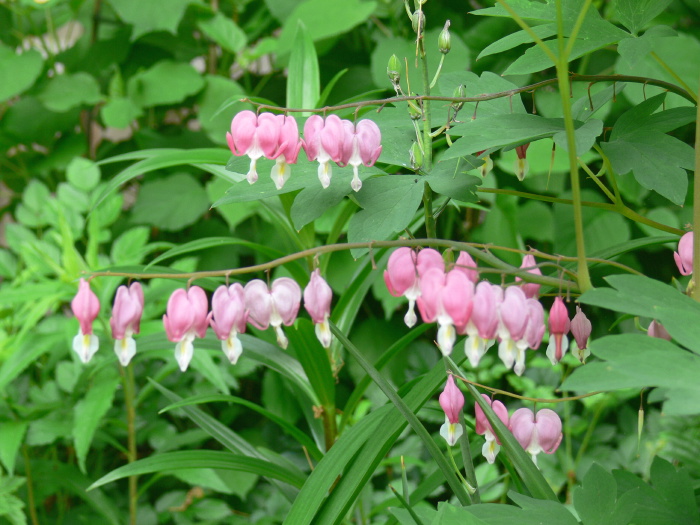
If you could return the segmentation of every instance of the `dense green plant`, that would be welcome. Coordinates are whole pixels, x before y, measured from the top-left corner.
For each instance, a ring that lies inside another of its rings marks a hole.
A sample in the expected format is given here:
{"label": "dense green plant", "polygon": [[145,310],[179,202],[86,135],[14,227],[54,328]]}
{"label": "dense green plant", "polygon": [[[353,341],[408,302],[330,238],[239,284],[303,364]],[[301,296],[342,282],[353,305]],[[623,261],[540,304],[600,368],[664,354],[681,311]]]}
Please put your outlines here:
{"label": "dense green plant", "polygon": [[[696,319],[700,287],[675,272],[671,251],[700,211],[700,190],[687,175],[700,165],[696,124],[699,77],[698,5],[687,0],[500,0],[481,3],[374,1],[105,0],[0,1],[0,433],[0,516],[12,523],[477,523],[697,523],[700,344]],[[481,276],[496,284],[539,283],[547,311],[554,296],[578,303],[593,323],[591,355],[583,366],[570,352],[554,367],[541,351],[528,353],[525,373],[515,375],[489,351],[474,368],[465,359],[462,335],[451,356],[441,358],[432,324],[405,327],[403,300],[390,295],[381,276],[392,250],[401,246],[441,249],[448,264],[463,250],[474,258]],[[180,373],[161,320],[172,291],[195,284],[210,293],[223,283],[291,277],[304,287],[317,267],[333,289],[330,349],[322,348],[305,313],[285,330],[288,350],[279,349],[272,331],[248,327],[240,360],[231,366],[212,331],[198,341],[189,371]],[[382,152],[374,166],[360,167],[361,191],[351,188],[352,166],[334,167],[329,188],[323,188],[303,151],[281,190],[268,175],[275,162],[261,158],[255,185],[245,181],[250,161],[226,150],[231,118],[245,110],[294,116],[300,126],[313,114],[376,122],[382,134]],[[555,455],[539,456],[537,466],[478,393],[489,392],[512,408],[547,406],[564,419],[564,440]],[[133,363],[123,368],[111,350],[110,307],[118,285],[137,279],[144,285],[145,307]],[[70,348],[78,327],[69,306],[81,277],[88,278],[102,306],[94,326],[102,348],[86,366]],[[438,432],[444,416],[437,401],[448,371],[467,395],[458,447],[448,447]],[[472,401],[480,405],[503,446],[495,465],[482,460]],[[652,319],[663,324],[671,342],[643,334]],[[535,254],[542,276],[519,268],[524,254]]]}

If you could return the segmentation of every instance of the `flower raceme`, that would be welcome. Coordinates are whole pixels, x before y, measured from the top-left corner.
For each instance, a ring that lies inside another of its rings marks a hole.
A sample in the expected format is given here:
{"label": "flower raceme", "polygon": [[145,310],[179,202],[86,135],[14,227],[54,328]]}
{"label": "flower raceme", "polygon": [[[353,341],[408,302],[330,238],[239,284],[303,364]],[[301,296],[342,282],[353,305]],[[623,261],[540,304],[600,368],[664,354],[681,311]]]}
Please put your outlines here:
{"label": "flower raceme", "polygon": [[93,334],[92,325],[100,310],[100,303],[95,293],[91,290],[89,282],[81,278],[78,292],[71,302],[71,308],[80,325],[79,331],[73,340],[73,348],[83,363],[89,362],[99,348],[99,342],[97,336]]}
{"label": "flower raceme", "polygon": [[140,323],[144,306],[144,296],[142,287],[139,282],[134,282],[128,288],[122,284],[117,290],[110,320],[112,336],[115,341],[114,350],[122,366],[127,366],[136,353],[136,344],[132,336],[140,332]]}

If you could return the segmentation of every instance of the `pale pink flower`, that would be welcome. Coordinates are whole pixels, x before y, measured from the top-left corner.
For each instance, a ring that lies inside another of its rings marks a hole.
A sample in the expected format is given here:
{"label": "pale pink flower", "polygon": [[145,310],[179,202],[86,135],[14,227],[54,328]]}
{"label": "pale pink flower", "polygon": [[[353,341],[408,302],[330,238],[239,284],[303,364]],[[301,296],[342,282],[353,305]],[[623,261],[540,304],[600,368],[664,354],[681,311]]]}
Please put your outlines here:
{"label": "pale pink flower", "polygon": [[99,342],[97,336],[93,334],[92,325],[100,310],[100,303],[95,293],[91,290],[89,282],[81,277],[78,291],[71,303],[71,308],[80,325],[79,331],[73,340],[73,348],[83,363],[89,362],[99,348]]}
{"label": "pale pink flower", "polygon": [[465,273],[469,280],[476,284],[479,278],[479,274],[477,269],[477,265],[471,256],[467,252],[461,251],[455,263],[454,268],[459,270]]}
{"label": "pale pink flower", "polygon": [[166,313],[163,317],[163,322],[167,337],[172,342],[176,342],[175,357],[182,372],[186,371],[193,356],[194,351],[193,344],[195,337],[204,338],[210,319],[208,312],[208,302],[207,297],[203,289],[197,286],[192,286],[188,290],[180,289],[175,290],[170,297],[167,304]]}
{"label": "pale pink flower", "polygon": [[536,457],[541,451],[551,455],[556,451],[562,439],[562,424],[558,415],[550,409],[543,409],[534,414],[529,408],[520,408],[512,415],[508,426],[516,439],[531,456],[536,464]]}
{"label": "pale pink flower", "polygon": [[585,359],[590,355],[590,350],[588,350],[587,345],[592,329],[592,325],[590,321],[586,316],[578,305],[576,307],[576,314],[570,322],[570,330],[575,339],[577,348],[571,351],[581,363],[585,363]]}
{"label": "pale pink flower", "polygon": [[[496,436],[494,431],[485,414],[477,402],[475,405],[475,418],[476,422],[475,429],[476,433],[480,435],[484,435],[486,440],[482,448],[482,454],[490,464],[493,464],[497,455],[500,450],[500,441]],[[492,401],[488,395],[482,393],[482,396],[505,426],[508,426],[509,420],[507,409],[501,401]]]}
{"label": "pale pink flower", "polygon": [[330,330],[329,319],[331,303],[333,294],[331,288],[324,279],[320,276],[320,270],[317,269],[312,272],[310,280],[303,293],[304,303],[305,308],[311,317],[315,325],[316,336],[324,348],[329,348],[332,340],[332,334]]}
{"label": "pale pink flower", "polygon": [[222,343],[222,349],[228,358],[231,364],[236,364],[243,350],[242,345],[237,336],[240,332],[245,334],[248,315],[246,310],[244,288],[238,282],[228,286],[222,285],[217,288],[212,298],[212,313],[210,321],[211,326],[218,338]]}
{"label": "pale pink flower", "polygon": [[465,353],[473,367],[478,366],[479,361],[494,342],[496,337],[499,324],[499,316],[498,312],[499,306],[503,299],[503,292],[502,288],[487,281],[482,281],[476,285],[473,301],[473,311],[466,330],[468,336],[465,342]]}
{"label": "pale pink flower", "polygon": [[279,148],[280,130],[280,122],[272,113],[262,113],[258,115],[251,111],[246,110],[238,113],[233,119],[231,125],[231,132],[227,134],[227,142],[233,154],[237,156],[247,155],[251,159],[250,168],[246,178],[251,185],[258,180],[256,165],[258,159],[263,156],[270,159],[274,158]]}
{"label": "pale pink flower", "polygon": [[510,286],[505,290],[504,298],[499,307],[499,312],[500,322],[498,331],[498,335],[500,340],[498,353],[500,358],[504,364],[509,369],[513,367],[520,352],[527,348],[527,342],[524,337],[528,322],[528,316],[527,299],[522,289],[516,286]]}
{"label": "pale pink flower", "polygon": [[282,276],[274,281],[269,289],[264,281],[257,279],[245,284],[245,300],[249,315],[249,322],[257,328],[262,330],[266,329],[271,325],[275,331],[278,344],[281,348],[286,349],[288,345],[288,340],[281,326],[289,326],[295,322],[300,305],[302,293],[298,284],[292,279]]}
{"label": "pale pink flower", "polygon": [[140,332],[140,323],[144,306],[144,296],[142,287],[139,282],[134,282],[128,288],[123,285],[118,288],[116,294],[110,322],[112,336],[115,340],[114,350],[122,366],[127,366],[136,352],[136,344],[132,336]]}
{"label": "pale pink flower", "polygon": [[[536,265],[534,255],[528,254],[523,257],[523,260],[520,269],[527,269],[527,272],[536,275],[541,276],[542,274],[540,270]],[[541,285],[537,283],[532,283],[524,282],[521,286],[527,298],[538,298]],[[522,282],[521,278],[516,276],[516,282]]]}
{"label": "pale pink flower", "polygon": [[463,429],[460,420],[460,413],[464,405],[465,401],[464,397],[460,389],[456,386],[453,376],[449,375],[444,389],[439,398],[439,402],[445,414],[445,421],[440,430],[440,434],[447,442],[449,446],[454,446],[459,438],[463,433]]}
{"label": "pale pink flower", "polygon": [[694,236],[693,232],[686,232],[681,238],[678,244],[678,251],[674,253],[674,258],[677,266],[681,274],[685,276],[693,274],[693,252]]}
{"label": "pale pink flower", "polygon": [[355,126],[349,120],[343,120],[344,132],[342,155],[338,165],[342,167],[350,164],[353,168],[354,174],[351,184],[352,189],[357,192],[361,189],[362,183],[359,177],[358,167],[363,164],[368,167],[374,165],[380,154],[382,149],[381,142],[381,133],[379,127],[371,120],[366,119],[359,121]]}
{"label": "pale pink flower", "polygon": [[341,119],[335,115],[330,115],[324,119],[318,115],[313,115],[307,119],[304,128],[304,134],[303,147],[310,161],[318,160],[319,164],[318,171],[318,176],[323,188],[327,188],[330,184],[332,173],[331,161],[340,162],[342,157],[344,136],[344,128]]}
{"label": "pale pink flower", "polygon": [[271,171],[271,177],[279,191],[281,189],[289,178],[291,173],[290,164],[296,164],[299,152],[302,146],[297,123],[294,117],[282,115],[275,115],[279,128],[279,141],[275,152],[273,156],[276,162]]}

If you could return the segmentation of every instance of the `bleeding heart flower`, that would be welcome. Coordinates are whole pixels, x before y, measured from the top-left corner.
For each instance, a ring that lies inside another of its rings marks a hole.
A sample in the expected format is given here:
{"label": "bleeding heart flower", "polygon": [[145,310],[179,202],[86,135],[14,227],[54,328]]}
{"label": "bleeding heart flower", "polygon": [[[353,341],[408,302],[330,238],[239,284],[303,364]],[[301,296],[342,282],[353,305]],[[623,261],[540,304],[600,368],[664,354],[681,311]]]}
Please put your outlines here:
{"label": "bleeding heart flower", "polygon": [[558,415],[550,409],[543,409],[534,414],[529,408],[520,408],[510,418],[509,428],[517,440],[532,457],[536,465],[536,457],[541,451],[551,455],[556,451],[562,439],[562,424]]}
{"label": "bleeding heart flower", "polygon": [[[486,441],[482,448],[482,454],[490,464],[493,464],[497,455],[500,450],[500,441],[496,436],[492,427],[478,403],[475,403],[475,417],[476,421],[475,430],[477,434],[485,436]],[[482,394],[483,398],[491,407],[500,420],[508,427],[509,422],[508,413],[506,408],[502,402],[498,401],[492,401],[488,395]]]}
{"label": "bleeding heart flower", "polygon": [[439,402],[445,414],[445,421],[440,430],[440,434],[447,442],[449,446],[454,446],[459,438],[463,433],[463,429],[460,420],[460,413],[464,405],[465,399],[460,389],[456,386],[453,376],[449,374],[445,388],[439,397]]}
{"label": "bleeding heart flower", "polygon": [[592,325],[590,321],[586,316],[578,305],[576,307],[576,314],[571,321],[570,326],[571,332],[574,336],[578,350],[572,350],[573,353],[581,363],[585,363],[585,359],[590,355],[590,350],[588,350],[587,345],[592,329]]}
{"label": "bleeding heart flower", "polygon": [[312,274],[309,283],[305,289],[303,295],[305,308],[311,317],[315,325],[316,336],[324,348],[329,348],[332,340],[332,335],[328,321],[333,293],[331,288],[324,279],[320,276],[320,270],[316,269]]}
{"label": "bleeding heart flower", "polygon": [[344,131],[342,155],[338,165],[341,166],[352,165],[354,174],[351,184],[352,189],[357,192],[361,189],[362,183],[359,177],[358,168],[362,163],[368,167],[373,166],[382,151],[381,140],[381,132],[378,126],[372,120],[364,119],[353,125],[349,120],[343,120]]}
{"label": "bleeding heart flower", "polygon": [[681,238],[678,245],[678,251],[674,253],[674,259],[681,274],[685,276],[693,274],[693,252],[694,236],[693,232],[686,232]]}
{"label": "bleeding heart flower", "polygon": [[115,340],[114,350],[122,366],[127,366],[136,352],[136,344],[132,336],[140,332],[140,323],[144,306],[144,295],[140,282],[134,282],[128,288],[122,285],[117,289],[110,324],[112,332],[112,336]]}
{"label": "bleeding heart flower", "polygon": [[231,364],[236,364],[243,350],[242,345],[237,336],[240,332],[245,334],[248,315],[246,310],[244,288],[238,283],[234,283],[228,287],[224,285],[218,287],[212,298],[212,314],[210,323],[218,338],[222,343],[222,349],[228,358]]}
{"label": "bleeding heart flower", "polygon": [[[535,275],[541,276],[542,274],[536,263],[534,256],[530,254],[524,255],[520,269],[526,269],[528,273]],[[538,298],[541,285],[537,283],[528,283],[524,282],[521,286],[527,298]],[[516,276],[516,282],[522,282],[521,278]]]}
{"label": "bleeding heart flower", "polygon": [[270,159],[274,158],[278,151],[280,142],[281,123],[272,113],[262,113],[258,115],[251,111],[246,110],[238,113],[233,119],[231,125],[231,132],[227,134],[227,142],[233,154],[237,156],[247,155],[251,159],[250,168],[246,178],[251,185],[258,180],[256,165],[258,159],[263,156]]}
{"label": "bleeding heart flower", "polygon": [[556,297],[549,315],[549,320],[550,338],[546,354],[553,365],[557,364],[565,354],[568,348],[568,339],[566,335],[569,331],[570,327],[570,323],[567,309],[561,297]]}
{"label": "bleeding heart flower", "polygon": [[313,115],[307,119],[304,128],[304,136],[303,147],[310,161],[318,160],[319,164],[318,171],[318,176],[323,188],[327,188],[330,184],[332,173],[332,169],[330,165],[331,160],[337,163],[341,161],[344,137],[344,128],[341,119],[335,115],[330,115],[324,120],[320,115]]}
{"label": "bleeding heart flower", "polygon": [[189,290],[179,289],[175,290],[170,297],[167,304],[166,314],[163,318],[164,327],[169,341],[177,343],[175,350],[175,357],[182,372],[186,371],[193,356],[194,349],[193,344],[195,337],[204,338],[210,321],[207,297],[203,289],[197,286],[191,286]]}
{"label": "bleeding heart flower", "polygon": [[93,334],[92,325],[100,310],[100,303],[95,293],[91,290],[89,282],[81,277],[78,291],[71,303],[71,308],[80,325],[79,331],[73,340],[73,348],[83,363],[89,362],[99,348],[99,342],[97,336]]}
{"label": "bleeding heart flower", "polygon": [[300,305],[302,293],[298,284],[293,279],[282,277],[275,280],[269,289],[264,281],[257,279],[250,282],[245,286],[245,300],[249,315],[249,322],[257,328],[262,330],[267,329],[270,325],[275,329],[278,345],[285,350],[289,344],[281,325],[290,326],[295,321]]}
{"label": "bleeding heart flower", "polygon": [[499,307],[503,299],[503,292],[502,288],[487,281],[482,281],[476,285],[473,301],[473,310],[466,332],[468,336],[465,342],[465,353],[473,367],[477,367],[480,360],[486,352],[494,343],[499,325]]}

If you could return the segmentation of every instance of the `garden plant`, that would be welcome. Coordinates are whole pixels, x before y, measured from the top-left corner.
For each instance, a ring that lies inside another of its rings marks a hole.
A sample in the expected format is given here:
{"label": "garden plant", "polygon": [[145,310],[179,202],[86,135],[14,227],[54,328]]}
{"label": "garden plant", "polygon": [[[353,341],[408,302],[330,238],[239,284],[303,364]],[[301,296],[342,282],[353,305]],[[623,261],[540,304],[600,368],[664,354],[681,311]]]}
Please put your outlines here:
{"label": "garden plant", "polygon": [[689,0],[0,0],[0,521],[15,524],[206,524],[657,525],[700,523],[700,285],[700,243],[694,243],[693,226],[700,222],[700,118],[700,2]]}

